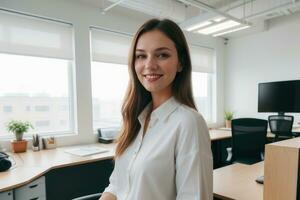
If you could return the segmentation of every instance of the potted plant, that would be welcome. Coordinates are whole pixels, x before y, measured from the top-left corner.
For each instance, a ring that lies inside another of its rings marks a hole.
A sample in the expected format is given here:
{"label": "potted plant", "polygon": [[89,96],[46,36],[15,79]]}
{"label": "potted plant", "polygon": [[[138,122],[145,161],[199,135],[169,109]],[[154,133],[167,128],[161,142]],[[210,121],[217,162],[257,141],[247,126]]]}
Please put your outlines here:
{"label": "potted plant", "polygon": [[16,140],[11,141],[12,149],[15,153],[25,152],[27,149],[27,140],[24,140],[23,137],[24,133],[27,132],[31,127],[33,130],[33,127],[31,123],[26,121],[25,122],[16,120],[11,120],[7,125],[7,130],[15,134]]}
{"label": "potted plant", "polygon": [[225,121],[225,127],[227,128],[231,128],[231,121],[233,118],[234,113],[232,112],[226,112],[225,110],[225,117],[224,115]]}

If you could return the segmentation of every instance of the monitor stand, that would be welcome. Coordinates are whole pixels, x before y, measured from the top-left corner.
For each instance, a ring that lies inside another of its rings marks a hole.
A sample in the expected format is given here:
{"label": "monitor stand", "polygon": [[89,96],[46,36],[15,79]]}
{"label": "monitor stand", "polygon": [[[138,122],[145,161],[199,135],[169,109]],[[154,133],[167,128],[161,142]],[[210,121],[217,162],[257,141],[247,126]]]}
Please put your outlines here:
{"label": "monitor stand", "polygon": [[285,113],[283,112],[278,112],[278,116],[285,116]]}

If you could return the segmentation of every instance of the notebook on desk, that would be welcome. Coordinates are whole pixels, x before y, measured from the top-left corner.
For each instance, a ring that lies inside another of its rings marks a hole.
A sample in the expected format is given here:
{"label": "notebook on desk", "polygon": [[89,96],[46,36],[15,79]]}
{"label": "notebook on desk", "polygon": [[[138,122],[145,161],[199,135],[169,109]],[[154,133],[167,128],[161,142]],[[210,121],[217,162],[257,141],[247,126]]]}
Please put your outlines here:
{"label": "notebook on desk", "polygon": [[102,153],[109,151],[110,150],[101,147],[91,146],[79,146],[70,148],[64,150],[64,152],[79,156],[86,156]]}

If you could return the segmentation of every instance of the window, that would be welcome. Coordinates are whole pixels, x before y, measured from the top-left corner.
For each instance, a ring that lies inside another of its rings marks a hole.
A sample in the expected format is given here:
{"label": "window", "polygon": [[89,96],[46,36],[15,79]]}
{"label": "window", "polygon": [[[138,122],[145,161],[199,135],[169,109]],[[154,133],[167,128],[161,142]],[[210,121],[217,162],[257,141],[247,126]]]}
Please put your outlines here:
{"label": "window", "polygon": [[214,59],[214,51],[211,49],[201,47],[193,45],[190,45],[192,64],[193,69],[192,76],[192,80],[193,92],[196,105],[198,111],[202,114],[205,119],[207,123],[212,123],[214,118],[213,107],[214,106],[213,102],[213,93],[214,89],[213,85],[214,67],[213,63]]}
{"label": "window", "polygon": [[[1,62],[0,69],[0,105],[4,105],[8,104],[14,108],[13,113],[0,113],[0,137],[8,135],[5,125],[12,119],[19,120],[25,120],[31,122],[35,127],[34,131],[40,133],[64,133],[73,131],[73,109],[68,109],[59,114],[59,120],[57,116],[58,107],[66,104],[68,108],[72,108],[73,100],[71,95],[72,87],[72,65],[73,55],[72,32],[72,25],[23,15],[0,11],[0,25],[2,31],[0,35],[0,58]],[[60,120],[66,120],[65,126],[61,127]]]}
{"label": "window", "polygon": [[121,125],[121,106],[123,98],[125,94],[129,78],[127,66],[127,57],[129,50],[131,38],[123,34],[93,28],[91,29],[92,51],[92,60],[93,58],[92,67],[92,86],[93,108],[93,127],[95,131],[97,128],[118,127]]}
{"label": "window", "polygon": [[120,126],[121,120],[121,106],[123,98],[125,94],[126,89],[129,78],[127,66],[123,65],[97,62],[92,62],[92,83],[93,105],[93,125],[94,129],[106,127],[116,127]]}
{"label": "window", "polygon": [[13,109],[12,106],[3,106],[3,112],[10,113],[14,110]]}
{"label": "window", "polygon": [[196,105],[196,106],[198,110],[208,122],[212,122],[212,93],[212,75],[208,73],[194,72],[192,72],[192,77],[193,93]]}

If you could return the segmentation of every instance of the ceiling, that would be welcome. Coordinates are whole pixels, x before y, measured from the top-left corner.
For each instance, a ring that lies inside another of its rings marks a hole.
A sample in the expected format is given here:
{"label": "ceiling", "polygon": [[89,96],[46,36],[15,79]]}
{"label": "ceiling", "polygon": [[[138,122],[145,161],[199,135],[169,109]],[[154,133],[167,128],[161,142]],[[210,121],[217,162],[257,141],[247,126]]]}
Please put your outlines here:
{"label": "ceiling", "polygon": [[264,30],[266,21],[275,18],[290,15],[300,10],[300,0],[221,0],[78,0],[82,3],[99,8],[99,12],[107,13],[112,12],[120,12],[132,17],[138,17],[149,18],[153,17],[170,18],[177,22],[183,29],[193,23],[207,20],[210,18],[222,15],[228,16],[246,23],[252,26],[248,29],[225,35],[226,38],[234,37],[238,37],[242,35]]}

